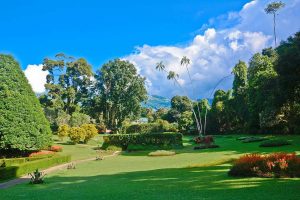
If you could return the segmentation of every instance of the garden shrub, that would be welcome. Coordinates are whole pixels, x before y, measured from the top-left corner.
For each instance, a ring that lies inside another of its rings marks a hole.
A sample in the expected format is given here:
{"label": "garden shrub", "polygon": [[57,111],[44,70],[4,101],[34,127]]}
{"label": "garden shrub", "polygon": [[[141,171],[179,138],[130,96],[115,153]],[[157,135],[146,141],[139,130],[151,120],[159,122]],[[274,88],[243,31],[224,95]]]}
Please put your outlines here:
{"label": "garden shrub", "polygon": [[152,146],[159,147],[163,149],[177,148],[181,148],[182,146],[182,134],[178,133],[168,134],[159,133],[157,134],[125,134],[113,135],[105,136],[103,137],[104,141],[102,148],[106,149],[108,146],[113,145],[120,147],[124,150],[127,150],[128,145],[135,145]]}
{"label": "garden shrub", "polygon": [[29,162],[27,162],[14,166],[12,166],[0,168],[0,180],[4,180],[14,178],[19,177],[23,175],[34,171],[37,169],[43,169],[54,166],[59,164],[66,163],[71,161],[71,156],[69,155],[63,155],[65,156],[59,155],[57,155],[50,158],[41,159]]}
{"label": "garden shrub", "polygon": [[61,140],[62,140],[69,135],[69,133],[70,127],[66,124],[61,125],[59,126],[57,134],[60,139]]}
{"label": "garden shrub", "polygon": [[248,154],[243,156],[236,160],[234,164],[228,173],[230,176],[247,177],[300,177],[300,158],[294,153],[290,154],[286,153],[275,153],[268,155],[252,154]]}
{"label": "garden shrub", "polygon": [[258,137],[250,136],[252,137],[247,137],[241,140],[243,143],[247,143],[258,142],[266,140],[268,140],[268,138],[262,137]]}
{"label": "garden shrub", "polygon": [[79,142],[85,138],[85,130],[83,128],[77,127],[72,127],[71,129],[70,127],[69,133],[69,137],[71,141],[75,144],[79,143]]}
{"label": "garden shrub", "polygon": [[151,156],[172,156],[176,154],[174,151],[159,150],[153,152],[151,152],[147,155]]}
{"label": "garden shrub", "polygon": [[275,140],[270,140],[262,142],[260,145],[260,147],[276,147],[288,145],[292,145],[291,144],[289,141],[281,139],[273,139]]}
{"label": "garden shrub", "polygon": [[63,148],[61,147],[63,146],[53,145],[49,148],[50,151],[57,152],[62,152]]}
{"label": "garden shrub", "polygon": [[98,131],[95,125],[93,124],[83,124],[80,128],[84,129],[85,133],[84,138],[84,143],[87,143],[91,138],[95,137],[98,133]]}
{"label": "garden shrub", "polygon": [[178,131],[176,126],[175,124],[171,124],[167,121],[160,119],[153,123],[135,124],[127,125],[123,127],[122,133],[126,134],[139,133],[143,134],[152,133],[172,132],[176,132]]}

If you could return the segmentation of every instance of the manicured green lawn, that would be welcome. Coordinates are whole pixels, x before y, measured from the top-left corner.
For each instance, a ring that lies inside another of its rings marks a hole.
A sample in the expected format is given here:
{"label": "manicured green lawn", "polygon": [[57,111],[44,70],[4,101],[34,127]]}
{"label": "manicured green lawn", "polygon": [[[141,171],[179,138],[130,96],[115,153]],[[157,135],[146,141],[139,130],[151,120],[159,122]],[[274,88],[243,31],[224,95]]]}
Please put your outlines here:
{"label": "manicured green lawn", "polygon": [[[149,152],[129,153],[124,153],[120,156],[108,158],[101,161],[92,161],[76,165],[76,170],[63,170],[46,176],[46,184],[42,185],[35,185],[23,184],[4,190],[0,190],[0,199],[115,199],[222,199],[290,199],[300,199],[300,178],[290,179],[244,178],[236,178],[228,177],[227,174],[230,164],[214,165],[220,161],[237,157],[243,153],[250,152],[296,151],[300,154],[300,137],[288,136],[288,140],[292,140],[293,145],[284,147],[270,148],[262,148],[258,147],[259,143],[251,143],[245,144],[236,140],[237,135],[227,137],[217,137],[217,142],[222,148],[196,151],[192,150],[193,146],[189,141],[189,138],[185,138],[185,148],[180,150],[176,150],[177,155],[169,157],[149,157],[145,155]],[[200,167],[211,164],[214,166]],[[197,167],[186,167],[188,166],[199,166]]]}

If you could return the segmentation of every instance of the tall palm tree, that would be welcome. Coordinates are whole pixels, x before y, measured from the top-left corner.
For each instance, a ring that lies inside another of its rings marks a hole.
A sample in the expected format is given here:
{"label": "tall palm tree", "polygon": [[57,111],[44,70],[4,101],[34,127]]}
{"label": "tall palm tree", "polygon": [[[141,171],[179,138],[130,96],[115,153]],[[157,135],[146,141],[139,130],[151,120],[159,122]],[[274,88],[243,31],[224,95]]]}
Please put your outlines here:
{"label": "tall palm tree", "polygon": [[269,3],[265,9],[265,12],[268,14],[272,14],[273,16],[273,28],[274,34],[275,44],[275,48],[277,45],[276,28],[276,15],[277,11],[285,6],[285,4],[283,2],[279,1],[277,2],[275,2]]}
{"label": "tall palm tree", "polygon": [[[190,59],[188,57],[184,56],[183,57],[180,62],[181,66],[185,66],[186,69],[188,73],[189,78],[191,83],[193,96],[194,96],[194,91],[193,82],[191,77],[190,72],[188,68],[188,66],[190,63]],[[198,101],[196,104],[198,112],[199,121],[200,131],[202,134],[202,122],[200,109],[198,103]]]}
{"label": "tall palm tree", "polygon": [[[174,80],[174,84],[175,83],[182,89],[183,89],[178,80],[179,76],[178,74],[177,74],[173,71],[169,71],[168,76],[167,74],[167,79],[170,80]],[[192,102],[190,102],[191,109],[196,121],[197,129],[199,133],[199,136],[202,136],[202,132],[200,126],[197,116],[194,110]]]}

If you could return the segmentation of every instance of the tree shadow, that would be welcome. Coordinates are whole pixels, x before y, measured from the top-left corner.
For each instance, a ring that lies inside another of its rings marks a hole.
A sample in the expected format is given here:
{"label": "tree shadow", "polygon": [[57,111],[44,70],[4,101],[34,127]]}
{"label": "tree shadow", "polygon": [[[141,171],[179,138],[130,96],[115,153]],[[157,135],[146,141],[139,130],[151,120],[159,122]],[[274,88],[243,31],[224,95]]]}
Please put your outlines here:
{"label": "tree shadow", "polygon": [[91,176],[72,176],[68,173],[64,173],[64,176],[54,176],[46,179],[46,184],[40,185],[31,185],[25,184],[9,189],[4,192],[0,190],[0,196],[4,199],[55,199],[59,197],[63,199],[141,199],[232,199],[283,199],[300,199],[300,194],[299,187],[300,179],[277,179],[255,178],[236,178],[228,177],[227,174],[229,167],[225,165],[196,168],[175,168],[151,170],[147,171],[124,172],[115,174]]}

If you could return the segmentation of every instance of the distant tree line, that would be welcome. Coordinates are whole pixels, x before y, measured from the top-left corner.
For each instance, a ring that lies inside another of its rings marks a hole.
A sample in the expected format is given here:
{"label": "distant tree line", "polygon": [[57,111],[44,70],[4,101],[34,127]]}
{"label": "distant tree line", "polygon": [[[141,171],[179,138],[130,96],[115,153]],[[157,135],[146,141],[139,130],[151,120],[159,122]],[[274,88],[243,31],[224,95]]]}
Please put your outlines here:
{"label": "distant tree line", "polygon": [[[300,133],[300,31],[283,42],[276,49],[270,48],[265,49],[260,53],[254,54],[247,65],[244,61],[239,61],[233,68],[232,73],[234,77],[233,86],[229,91],[217,90],[216,89],[211,106],[207,99],[203,99],[198,102],[192,102],[196,112],[200,112],[202,120],[207,120],[206,129],[208,133],[241,133],[245,132],[250,133],[298,134]],[[196,123],[192,116],[191,107],[191,100],[186,96],[174,96],[171,101],[171,109],[160,109],[155,112],[145,108],[142,114],[151,120],[155,120],[159,118],[172,122],[177,122],[180,132],[195,133]],[[198,103],[199,110],[195,109]],[[205,117],[207,110],[207,119]]]}

